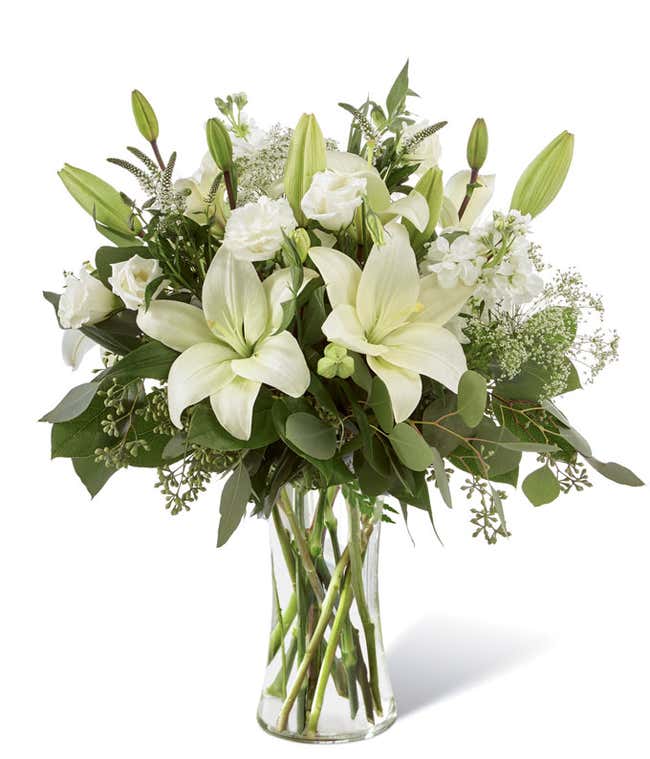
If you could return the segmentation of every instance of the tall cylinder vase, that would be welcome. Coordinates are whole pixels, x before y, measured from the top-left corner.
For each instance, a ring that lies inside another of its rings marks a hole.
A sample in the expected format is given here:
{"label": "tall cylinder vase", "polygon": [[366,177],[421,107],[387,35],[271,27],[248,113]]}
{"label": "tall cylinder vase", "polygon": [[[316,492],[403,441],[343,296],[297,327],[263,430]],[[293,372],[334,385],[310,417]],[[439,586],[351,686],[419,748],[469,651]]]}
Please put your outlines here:
{"label": "tall cylinder vase", "polygon": [[272,620],[264,684],[258,710],[258,722],[268,733],[297,741],[321,743],[344,742],[369,738],[388,728],[396,718],[395,704],[383,649],[378,596],[378,558],[382,503],[345,489],[305,490],[287,486],[280,493],[271,515]]}

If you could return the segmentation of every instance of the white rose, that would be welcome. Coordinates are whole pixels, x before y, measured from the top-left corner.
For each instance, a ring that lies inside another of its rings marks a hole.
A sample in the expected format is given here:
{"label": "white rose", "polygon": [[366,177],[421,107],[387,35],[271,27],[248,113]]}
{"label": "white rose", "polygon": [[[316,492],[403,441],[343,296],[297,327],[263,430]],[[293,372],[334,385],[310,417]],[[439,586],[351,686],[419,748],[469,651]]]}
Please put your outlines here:
{"label": "white rose", "polygon": [[[146,259],[136,254],[126,261],[111,264],[112,275],[108,280],[115,294],[120,297],[128,309],[136,310],[145,303],[145,291],[150,282],[162,275],[162,270],[159,263],[156,259]],[[152,299],[159,293],[165,283],[161,283],[153,295]]]}
{"label": "white rose", "polygon": [[286,199],[272,200],[264,196],[257,201],[233,210],[226,224],[224,244],[238,258],[250,261],[260,261],[272,258],[281,247],[283,240],[283,232],[289,235],[297,226],[290,205]]}
{"label": "white rose", "polygon": [[83,326],[90,326],[104,320],[116,306],[117,302],[112,292],[82,267],[78,277],[68,274],[65,281],[65,288],[60,299],[58,309],[58,316],[62,327],[69,329],[77,329]]}
{"label": "white rose", "polygon": [[411,150],[408,149],[408,143],[416,134],[429,126],[428,121],[423,121],[416,124],[409,126],[402,131],[402,142],[407,148],[406,158],[414,163],[419,164],[418,169],[418,174],[423,174],[430,168],[437,166],[441,155],[441,146],[437,132],[427,137],[421,141]]}
{"label": "white rose", "polygon": [[356,209],[360,206],[366,191],[366,179],[358,176],[328,170],[314,175],[310,188],[303,197],[301,203],[302,210],[308,218],[318,221],[323,228],[334,231],[338,231],[351,223]]}

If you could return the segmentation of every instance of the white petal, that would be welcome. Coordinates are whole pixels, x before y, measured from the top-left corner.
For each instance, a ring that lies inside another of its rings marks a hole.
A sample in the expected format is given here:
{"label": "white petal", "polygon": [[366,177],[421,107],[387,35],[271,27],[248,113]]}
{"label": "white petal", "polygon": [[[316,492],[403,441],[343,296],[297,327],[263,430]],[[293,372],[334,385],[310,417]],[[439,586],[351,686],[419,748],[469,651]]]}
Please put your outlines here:
{"label": "white petal", "polygon": [[418,300],[423,309],[410,318],[412,322],[424,321],[442,326],[453,317],[457,315],[476,288],[459,284],[451,288],[442,288],[438,281],[438,275],[434,273],[423,277],[420,281],[420,291]]}
{"label": "white petal", "polygon": [[[478,181],[482,186],[475,189],[460,222],[463,228],[468,229],[480,215],[489,202],[494,191],[495,175],[479,175]],[[447,182],[445,186],[445,194],[453,204],[455,208],[459,209],[465,196],[467,185],[470,179],[470,170],[464,170],[453,175]]]}
{"label": "white petal", "polygon": [[252,263],[237,259],[231,251],[223,246],[214,258],[208,270],[202,292],[202,303],[207,323],[214,334],[242,355],[247,354],[247,347],[255,343],[268,328],[269,314],[265,292]]}
{"label": "white petal", "polygon": [[198,343],[214,341],[214,337],[206,323],[204,315],[200,308],[182,302],[167,300],[156,300],[150,303],[149,310],[139,309],[136,319],[138,327],[147,335],[153,339],[161,342],[171,348],[180,352],[184,351],[194,344]]}
{"label": "white petal", "polygon": [[285,331],[264,339],[256,346],[254,354],[249,358],[232,361],[232,370],[241,377],[271,386],[293,397],[299,397],[304,394],[310,382],[310,374],[303,354],[295,338],[289,332]]}
{"label": "white petal", "polygon": [[355,154],[341,151],[327,151],[326,156],[327,168],[334,171],[366,179],[366,186],[367,198],[372,210],[379,213],[388,209],[391,201],[388,190],[377,170],[364,159]]}
{"label": "white petal", "polygon": [[386,226],[386,243],[381,246],[374,246],[369,255],[363,270],[357,293],[356,311],[368,339],[372,342],[381,342],[383,336],[393,329],[405,323],[415,308],[419,291],[419,277],[415,255],[410,245],[408,233],[403,225],[393,222]]}
{"label": "white petal", "polygon": [[331,248],[323,247],[312,247],[309,254],[318,269],[327,289],[328,297],[333,308],[343,304],[354,305],[356,301],[357,290],[362,273],[359,267],[350,256]]}
{"label": "white petal", "polygon": [[459,223],[458,214],[458,209],[454,204],[447,196],[443,196],[439,222],[439,226],[444,229],[447,228],[453,228],[458,227]]}
{"label": "white petal", "polygon": [[383,346],[370,343],[367,339],[354,307],[350,305],[338,305],[329,315],[322,326],[322,330],[328,340],[351,350],[368,355],[380,355],[386,350]]}
{"label": "white petal", "polygon": [[388,349],[384,356],[386,360],[402,368],[425,375],[441,383],[452,391],[457,392],[459,379],[467,368],[464,352],[458,340],[445,328],[432,324],[417,322],[398,329],[383,340]]}
{"label": "white petal", "polygon": [[391,203],[386,215],[390,217],[401,216],[411,221],[418,231],[422,231],[425,229],[429,219],[429,210],[428,205],[423,195],[416,190],[412,190],[409,195]]}
{"label": "white petal", "polygon": [[[263,285],[271,313],[271,332],[277,330],[282,321],[283,313],[282,304],[288,301],[293,297],[292,288],[292,277],[290,268],[283,268],[276,271],[264,280]],[[319,275],[313,270],[308,268],[303,268],[303,280],[298,295],[310,281]]]}
{"label": "white petal", "polygon": [[221,425],[232,435],[237,438],[243,440],[249,439],[251,433],[253,408],[261,386],[260,382],[255,382],[235,376],[232,381],[210,396],[211,405],[214,412]]}
{"label": "white petal", "polygon": [[92,339],[86,336],[79,329],[65,329],[62,340],[62,354],[64,363],[75,370],[79,367],[83,358],[96,344]]}
{"label": "white petal", "polygon": [[386,361],[382,358],[369,356],[367,360],[370,367],[380,378],[386,386],[390,397],[396,423],[406,420],[416,407],[421,397],[422,388],[421,379],[418,373],[398,367]]}
{"label": "white petal", "polygon": [[196,344],[186,350],[175,360],[170,369],[168,381],[168,397],[170,417],[175,426],[182,428],[181,415],[184,409],[199,402],[218,390],[225,384],[231,381],[234,375],[230,367],[231,359],[237,357],[236,353],[227,346],[210,342]]}

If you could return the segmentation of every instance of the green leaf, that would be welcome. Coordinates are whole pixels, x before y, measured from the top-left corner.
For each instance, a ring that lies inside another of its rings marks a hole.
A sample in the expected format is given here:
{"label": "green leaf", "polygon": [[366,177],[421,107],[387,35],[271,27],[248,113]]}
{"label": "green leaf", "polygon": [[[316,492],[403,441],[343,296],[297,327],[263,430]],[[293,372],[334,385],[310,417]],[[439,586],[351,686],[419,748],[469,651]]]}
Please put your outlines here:
{"label": "green leaf", "polygon": [[585,460],[597,471],[603,476],[612,481],[624,485],[634,487],[642,486],[646,484],[629,469],[615,462],[602,462],[592,456],[584,456]]}
{"label": "green leaf", "polygon": [[285,432],[287,439],[301,451],[318,460],[330,460],[336,452],[336,445],[337,441],[336,432],[331,426],[309,413],[297,412],[289,416],[286,421]]}
{"label": "green leaf", "polygon": [[563,426],[558,426],[558,434],[565,440],[579,453],[585,457],[592,457],[592,452],[591,447],[584,437],[574,429],[571,427],[564,428]]}
{"label": "green leaf", "polygon": [[531,473],[523,480],[522,487],[523,492],[534,506],[540,506],[552,502],[560,495],[561,491],[559,483],[548,466],[543,466]]}
{"label": "green leaf", "polygon": [[428,423],[422,425],[422,433],[428,443],[436,448],[443,457],[447,456],[459,446],[467,436],[471,435],[472,429],[466,425],[457,412],[455,401],[455,396],[446,393],[443,397],[435,400],[426,407],[423,413],[423,421]]}
{"label": "green leaf", "polygon": [[458,389],[458,412],[465,423],[470,427],[476,427],[481,421],[485,412],[487,400],[487,384],[485,378],[477,372],[468,369],[461,377]]}
{"label": "green leaf", "polygon": [[[463,443],[450,454],[449,458],[454,465],[463,470],[490,479],[510,472],[518,466],[522,456],[521,451],[505,448],[502,443],[517,443],[518,439],[507,428],[498,426],[490,419],[484,418],[480,425],[470,433],[470,441]],[[476,452],[480,453],[480,459]]]}
{"label": "green leaf", "polygon": [[366,363],[365,358],[357,353],[348,352],[353,357],[354,365],[354,371],[351,377],[354,383],[359,387],[368,393],[370,393],[372,388],[372,377]]}
{"label": "green leaf", "polygon": [[95,396],[100,385],[95,382],[90,382],[72,388],[56,406],[42,417],[39,421],[52,423],[68,421],[78,416],[86,410]]}
{"label": "green leaf", "polygon": [[368,399],[368,403],[374,412],[381,427],[386,433],[390,433],[394,426],[394,420],[392,407],[388,391],[384,383],[377,375],[372,378],[371,388]]}
{"label": "green leaf", "polygon": [[[514,400],[523,400],[536,401],[544,396],[544,389],[549,380],[549,371],[529,361],[517,376],[511,380],[497,382],[493,392],[496,396]],[[581,387],[579,376],[575,367],[567,358],[566,360],[569,372],[565,386],[561,393],[572,391]]]}
{"label": "green leaf", "polygon": [[103,462],[97,463],[94,455],[81,458],[73,458],[72,462],[75,472],[93,499],[110,478],[117,470],[112,468],[106,467]]}
{"label": "green leaf", "polygon": [[113,366],[105,370],[96,377],[95,382],[109,378],[116,378],[122,383],[135,379],[143,379],[166,380],[171,366],[179,354],[161,343],[153,341],[142,344],[131,352]]}
{"label": "green leaf", "polygon": [[96,449],[101,448],[114,443],[114,439],[102,431],[100,423],[106,411],[103,399],[95,397],[88,407],[82,414],[71,420],[53,424],[51,435],[51,458],[61,457],[72,458],[82,458],[94,455]]}
{"label": "green leaf", "polygon": [[415,428],[404,422],[401,422],[395,426],[389,436],[389,440],[398,457],[403,464],[414,471],[424,471],[434,463],[434,456],[432,450],[422,436]]}
{"label": "green leaf", "polygon": [[389,117],[396,115],[402,107],[408,92],[408,74],[409,62],[408,59],[396,78],[390,90],[386,100],[386,104]]}
{"label": "green leaf", "polygon": [[224,486],[220,502],[220,519],[218,531],[217,547],[223,546],[232,535],[239,525],[246,511],[246,507],[252,492],[252,487],[248,471],[242,462],[234,471]]}
{"label": "green leaf", "polygon": [[433,456],[433,464],[436,481],[437,486],[443,500],[448,507],[452,509],[452,501],[447,474],[445,470],[444,461],[437,449],[431,448]]}
{"label": "green leaf", "polygon": [[142,343],[142,334],[136,324],[136,312],[131,310],[123,310],[114,314],[103,321],[91,326],[85,326],[80,329],[82,333],[107,350],[118,355],[125,355],[138,348]]}
{"label": "green leaf", "polygon": [[507,441],[503,442],[497,442],[497,445],[508,450],[523,452],[550,453],[555,452],[559,450],[557,446],[553,444],[538,443],[523,441]]}

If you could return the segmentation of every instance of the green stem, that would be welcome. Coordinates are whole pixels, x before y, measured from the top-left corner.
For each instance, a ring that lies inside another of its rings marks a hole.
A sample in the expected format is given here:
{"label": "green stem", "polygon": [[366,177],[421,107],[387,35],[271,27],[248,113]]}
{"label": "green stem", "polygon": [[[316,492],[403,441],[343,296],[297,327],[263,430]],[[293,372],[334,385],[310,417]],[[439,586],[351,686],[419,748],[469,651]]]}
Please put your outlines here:
{"label": "green stem", "polygon": [[369,723],[374,724],[374,717],[373,698],[368,679],[368,675],[362,653],[360,639],[358,631],[353,628],[353,636],[355,649],[357,653],[357,666],[356,673],[362,695],[366,717]]}
{"label": "green stem", "polygon": [[357,658],[354,642],[352,625],[348,617],[345,622],[341,634],[341,648],[343,663],[347,677],[349,705],[351,718],[355,719],[359,706],[356,678]]}
{"label": "green stem", "polygon": [[[472,189],[467,189],[458,212],[458,217],[461,221],[466,210],[471,198],[473,191],[473,186]],[[473,185],[477,182],[479,174],[478,170],[472,169],[470,175],[469,186]]]}
{"label": "green stem", "polygon": [[[268,687],[266,691],[269,696],[285,699],[286,695],[286,688],[283,688],[283,672],[282,667],[273,681]],[[295,631],[286,653],[286,670],[288,676],[291,673],[297,653],[297,639]]]}
{"label": "green stem", "polygon": [[[296,556],[296,588],[297,610],[297,660],[300,668],[305,660],[306,648],[307,620],[308,605],[307,602],[307,592],[301,575],[299,569],[300,558]],[[300,734],[304,731],[306,715],[305,706],[305,688],[301,682],[295,696],[296,700],[297,714],[297,729]],[[285,704],[287,697],[285,694]]]}
{"label": "green stem", "polygon": [[282,523],[280,514],[276,505],[272,511],[272,516],[277,536],[282,552],[291,580],[295,588],[295,564],[291,547],[289,534]]}
{"label": "green stem", "polygon": [[269,641],[268,658],[269,663],[275,656],[285,635],[286,631],[290,628],[296,616],[297,604],[296,593],[292,594],[282,615],[278,620],[271,634]]}

